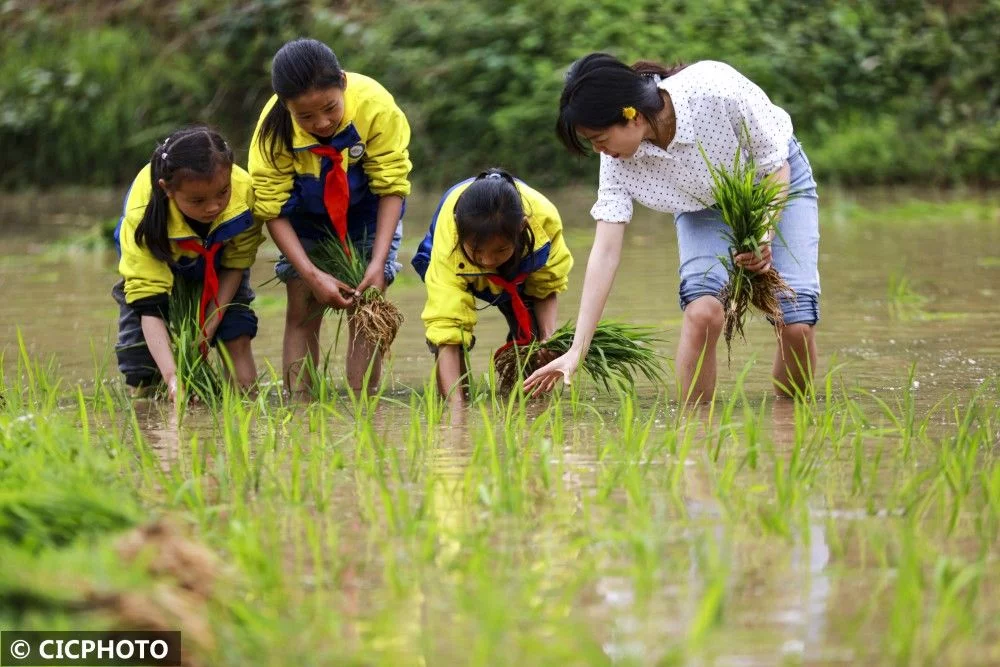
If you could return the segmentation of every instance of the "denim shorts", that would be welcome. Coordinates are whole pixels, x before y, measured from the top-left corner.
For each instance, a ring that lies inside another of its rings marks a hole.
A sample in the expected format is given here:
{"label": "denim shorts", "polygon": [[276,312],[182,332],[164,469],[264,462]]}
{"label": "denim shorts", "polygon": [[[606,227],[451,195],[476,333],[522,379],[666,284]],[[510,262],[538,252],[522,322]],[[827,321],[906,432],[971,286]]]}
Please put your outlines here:
{"label": "denim shorts", "polygon": [[[795,297],[781,296],[781,304],[785,324],[817,324],[819,317],[820,280],[818,270],[818,252],[819,238],[817,192],[810,164],[798,141],[794,137],[789,144],[790,186],[789,191],[796,194],[783,211],[778,226],[780,232],[772,242],[773,265],[794,291]],[[696,298],[707,295],[718,297],[727,281],[727,272],[720,259],[731,256],[723,234],[726,229],[717,210],[709,208],[697,211],[678,214],[675,219],[680,259],[679,270],[680,277],[679,300],[682,309]]]}
{"label": "denim shorts", "polygon": [[[398,224],[391,242],[384,270],[387,285],[391,284],[402,268],[397,258],[402,238],[402,220]],[[290,280],[299,278],[298,273],[284,255],[281,255],[275,265],[275,273],[279,280],[286,283]],[[361,253],[365,261],[370,261],[374,238],[351,238],[352,242]],[[311,251],[319,241],[318,239],[307,239],[299,237],[303,247],[307,253]]]}

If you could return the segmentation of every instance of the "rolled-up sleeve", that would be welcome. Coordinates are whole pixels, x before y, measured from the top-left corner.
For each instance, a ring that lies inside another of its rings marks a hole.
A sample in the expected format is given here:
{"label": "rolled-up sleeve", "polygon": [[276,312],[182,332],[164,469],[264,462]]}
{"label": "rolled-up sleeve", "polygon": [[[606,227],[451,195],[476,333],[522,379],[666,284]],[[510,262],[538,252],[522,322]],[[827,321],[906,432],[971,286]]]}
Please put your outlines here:
{"label": "rolled-up sleeve", "polygon": [[602,221],[612,223],[627,223],[631,221],[633,210],[633,201],[624,184],[624,175],[617,160],[602,153],[600,166],[598,198],[591,210],[591,216],[597,221]]}
{"label": "rolled-up sleeve", "polygon": [[721,73],[722,92],[725,97],[726,109],[737,137],[743,138],[744,126],[749,134],[750,150],[756,163],[759,174],[769,174],[778,170],[788,158],[788,147],[793,134],[793,125],[788,113],[774,104],[760,87],[728,65],[718,63]]}

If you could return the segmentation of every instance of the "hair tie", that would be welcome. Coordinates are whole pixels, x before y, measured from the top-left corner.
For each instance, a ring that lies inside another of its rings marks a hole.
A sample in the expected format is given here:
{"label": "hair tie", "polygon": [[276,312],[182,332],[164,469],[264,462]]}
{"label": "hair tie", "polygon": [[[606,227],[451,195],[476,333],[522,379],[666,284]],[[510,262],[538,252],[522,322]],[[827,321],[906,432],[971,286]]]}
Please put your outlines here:
{"label": "hair tie", "polygon": [[631,106],[627,106],[622,109],[622,114],[626,120],[631,120],[636,117],[637,113],[636,109]]}
{"label": "hair tie", "polygon": [[168,156],[168,154],[167,152],[163,152],[162,154],[161,152],[161,157],[163,160],[167,160]]}
{"label": "hair tie", "polygon": [[492,173],[487,174],[485,178],[488,179],[498,179],[503,180],[503,176],[499,173],[495,172],[490,172]]}

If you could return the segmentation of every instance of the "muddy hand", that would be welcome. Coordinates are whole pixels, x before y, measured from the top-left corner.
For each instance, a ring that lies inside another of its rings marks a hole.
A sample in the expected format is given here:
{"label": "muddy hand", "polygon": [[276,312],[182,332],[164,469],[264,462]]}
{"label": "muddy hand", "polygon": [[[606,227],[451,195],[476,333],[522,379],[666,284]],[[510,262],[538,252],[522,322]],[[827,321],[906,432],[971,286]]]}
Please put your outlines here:
{"label": "muddy hand", "polygon": [[323,273],[315,284],[311,286],[314,296],[319,303],[337,309],[345,309],[353,306],[354,298],[360,293],[350,286],[328,274]]}

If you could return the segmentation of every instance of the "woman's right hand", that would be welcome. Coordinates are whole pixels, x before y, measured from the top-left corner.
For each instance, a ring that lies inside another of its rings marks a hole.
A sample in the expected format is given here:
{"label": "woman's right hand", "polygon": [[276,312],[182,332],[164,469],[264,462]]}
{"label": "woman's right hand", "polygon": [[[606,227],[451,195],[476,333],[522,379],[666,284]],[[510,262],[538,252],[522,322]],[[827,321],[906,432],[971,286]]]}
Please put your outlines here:
{"label": "woman's right hand", "polygon": [[345,309],[350,307],[354,304],[354,300],[358,293],[354,288],[324,272],[318,271],[316,276],[310,285],[314,298],[321,304],[336,309]]}
{"label": "woman's right hand", "polygon": [[578,367],[581,359],[581,354],[572,347],[566,353],[533,372],[524,382],[524,392],[534,397],[552,390],[560,378],[568,385],[572,384],[571,379]]}

